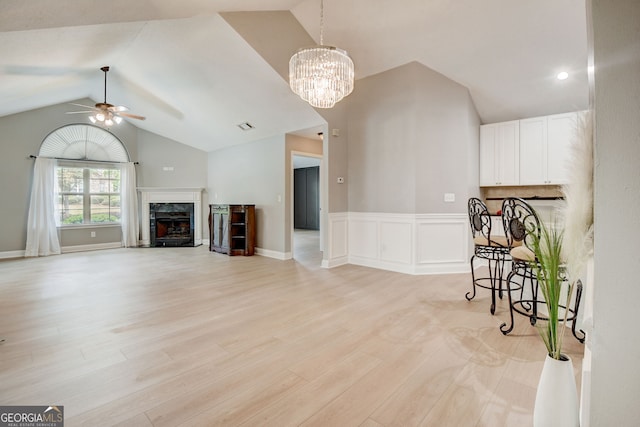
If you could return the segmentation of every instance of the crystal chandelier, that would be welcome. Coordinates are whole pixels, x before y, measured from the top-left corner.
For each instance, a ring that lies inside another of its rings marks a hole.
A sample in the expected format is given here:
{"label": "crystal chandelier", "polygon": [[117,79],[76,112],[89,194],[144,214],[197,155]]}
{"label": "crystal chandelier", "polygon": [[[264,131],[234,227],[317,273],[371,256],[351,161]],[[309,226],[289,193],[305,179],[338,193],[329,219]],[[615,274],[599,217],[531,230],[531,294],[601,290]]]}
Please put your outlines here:
{"label": "crystal chandelier", "polygon": [[354,64],[346,51],[335,47],[323,45],[323,0],[321,0],[320,15],[320,45],[301,49],[290,58],[289,66],[290,88],[298,95],[315,108],[331,108],[338,102],[351,93],[354,87]]}

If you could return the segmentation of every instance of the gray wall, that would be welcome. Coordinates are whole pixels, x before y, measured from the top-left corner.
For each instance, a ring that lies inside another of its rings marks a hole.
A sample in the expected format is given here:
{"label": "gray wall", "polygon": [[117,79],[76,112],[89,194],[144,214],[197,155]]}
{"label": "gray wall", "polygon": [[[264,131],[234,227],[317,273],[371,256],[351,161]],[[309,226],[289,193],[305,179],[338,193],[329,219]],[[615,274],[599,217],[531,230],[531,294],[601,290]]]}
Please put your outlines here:
{"label": "gray wall", "polygon": [[[349,179],[348,210],[354,212],[424,213],[462,213],[466,211],[466,201],[472,188],[478,183],[477,165],[470,170],[466,167],[476,161],[479,142],[479,119],[467,89],[423,65],[414,62],[358,81],[357,89],[348,101],[349,116],[348,173]],[[456,203],[444,203],[444,192],[456,194]]]}
{"label": "gray wall", "polygon": [[[176,188],[193,187],[207,188],[207,172],[208,164],[206,152],[143,130],[138,130],[138,157],[140,164],[137,169],[138,187],[172,187]],[[174,170],[163,170],[167,167]]]}
{"label": "gray wall", "polygon": [[640,238],[640,4],[637,0],[591,0],[593,51],[595,70],[593,101],[595,113],[595,187],[594,288],[592,354],[591,426],[636,426],[640,417],[638,398],[640,394],[640,343],[638,339],[637,307],[640,300],[639,272],[640,258],[634,248]]}
{"label": "gray wall", "polygon": [[210,204],[256,204],[256,244],[258,248],[279,252],[285,252],[285,136],[283,135],[209,153],[208,158],[209,169],[208,190]]}
{"label": "gray wall", "polygon": [[[0,118],[0,214],[0,252],[23,251],[26,244],[26,228],[33,167],[33,161],[28,155],[37,155],[42,141],[50,132],[66,124],[79,123],[87,123],[78,115],[70,115],[64,114],[74,108],[68,104],[64,103]],[[159,187],[163,186],[206,187],[207,165],[205,153],[139,129],[127,122],[123,123],[110,129],[124,144],[132,161],[139,161],[137,168],[139,186]],[[60,237],[62,246],[72,246],[118,242],[121,240],[119,227],[91,227],[87,228],[62,230]],[[178,184],[169,184],[168,175],[159,174],[158,169],[167,164],[169,158],[180,173],[174,173]],[[89,99],[81,99],[73,102],[92,105],[96,102]],[[89,237],[91,230],[96,232],[96,238]]]}

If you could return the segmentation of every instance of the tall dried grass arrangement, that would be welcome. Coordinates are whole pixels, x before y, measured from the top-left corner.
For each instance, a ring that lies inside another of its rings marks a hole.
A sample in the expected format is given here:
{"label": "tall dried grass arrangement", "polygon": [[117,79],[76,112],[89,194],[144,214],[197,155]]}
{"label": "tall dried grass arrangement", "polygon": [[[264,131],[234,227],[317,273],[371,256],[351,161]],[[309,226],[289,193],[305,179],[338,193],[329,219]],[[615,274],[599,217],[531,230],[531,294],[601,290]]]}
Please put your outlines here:
{"label": "tall dried grass arrangement", "polygon": [[570,311],[562,307],[563,301],[568,308],[576,283],[582,274],[587,261],[593,250],[593,140],[591,114],[587,113],[578,116],[576,138],[571,143],[571,149],[568,163],[569,173],[568,183],[562,187],[565,203],[562,224],[540,224],[540,234],[530,230],[536,261],[531,263],[531,267],[535,273],[548,310],[548,321],[537,324],[539,332],[544,342],[550,357],[558,360],[562,359],[562,344]]}
{"label": "tall dried grass arrangement", "polygon": [[573,283],[578,280],[583,272],[586,263],[593,250],[593,141],[592,116],[589,111],[578,116],[576,138],[572,141],[568,163],[569,178],[568,183],[562,186],[562,191],[565,201],[565,207],[562,215],[564,235],[562,257],[565,263],[566,273],[569,282]]}

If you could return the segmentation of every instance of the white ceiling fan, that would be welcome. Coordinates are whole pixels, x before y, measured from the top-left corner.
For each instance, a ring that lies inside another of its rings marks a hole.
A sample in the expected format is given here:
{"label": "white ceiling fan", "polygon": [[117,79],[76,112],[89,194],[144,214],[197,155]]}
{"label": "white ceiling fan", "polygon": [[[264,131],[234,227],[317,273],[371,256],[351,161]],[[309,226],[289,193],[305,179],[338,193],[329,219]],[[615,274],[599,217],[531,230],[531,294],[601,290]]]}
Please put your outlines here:
{"label": "white ceiling fan", "polygon": [[107,74],[110,68],[108,65],[100,68],[104,73],[104,102],[96,103],[94,107],[72,103],[73,105],[90,109],[89,110],[69,112],[66,114],[79,114],[90,113],[89,118],[92,123],[96,124],[96,123],[108,126],[121,123],[124,117],[140,120],[145,120],[145,117],[133,114],[127,112],[128,108],[124,106],[116,106],[107,102]]}

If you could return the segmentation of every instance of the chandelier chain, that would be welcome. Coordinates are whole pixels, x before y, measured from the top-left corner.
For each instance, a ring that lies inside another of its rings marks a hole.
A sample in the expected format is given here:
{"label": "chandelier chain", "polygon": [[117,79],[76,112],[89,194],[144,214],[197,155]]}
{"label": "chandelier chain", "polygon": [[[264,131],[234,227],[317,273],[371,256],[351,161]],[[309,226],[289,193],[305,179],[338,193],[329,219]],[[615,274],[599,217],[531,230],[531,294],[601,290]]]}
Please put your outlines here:
{"label": "chandelier chain", "polygon": [[320,5],[320,45],[324,45],[323,40],[324,17],[324,13],[323,0],[321,0]]}

